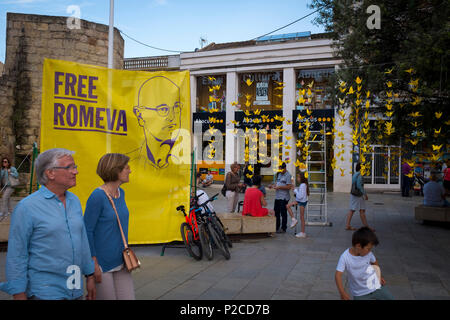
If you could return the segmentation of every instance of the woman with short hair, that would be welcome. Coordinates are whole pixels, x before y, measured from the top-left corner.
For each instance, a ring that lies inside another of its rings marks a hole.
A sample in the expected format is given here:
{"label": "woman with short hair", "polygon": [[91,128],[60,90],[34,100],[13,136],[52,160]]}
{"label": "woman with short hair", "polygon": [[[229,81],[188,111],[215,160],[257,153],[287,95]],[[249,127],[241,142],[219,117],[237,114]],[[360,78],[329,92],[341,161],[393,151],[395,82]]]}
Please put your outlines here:
{"label": "woman with short hair", "polygon": [[2,199],[2,205],[0,213],[0,219],[4,218],[11,214],[13,209],[11,202],[11,196],[14,191],[14,189],[11,185],[9,178],[11,176],[17,179],[19,175],[15,167],[12,166],[10,161],[7,157],[3,157],[2,162],[0,175],[0,179],[2,187],[3,194]]}
{"label": "woman with short hair", "polygon": [[130,273],[124,267],[123,255],[124,245],[116,214],[106,193],[111,197],[115,205],[127,243],[128,241],[129,212],[125,200],[125,194],[120,185],[129,181],[130,168],[128,164],[130,157],[119,153],[108,153],[101,158],[97,167],[97,173],[105,183],[93,191],[87,201],[85,210],[84,219],[92,255],[95,265],[94,277],[96,282],[97,300],[135,300],[133,280]]}

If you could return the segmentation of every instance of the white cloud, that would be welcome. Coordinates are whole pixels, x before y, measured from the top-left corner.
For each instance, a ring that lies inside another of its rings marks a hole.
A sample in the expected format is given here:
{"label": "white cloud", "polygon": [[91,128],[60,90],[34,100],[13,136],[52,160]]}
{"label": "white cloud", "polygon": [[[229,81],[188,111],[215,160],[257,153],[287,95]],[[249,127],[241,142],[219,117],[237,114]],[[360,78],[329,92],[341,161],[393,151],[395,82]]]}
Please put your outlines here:
{"label": "white cloud", "polygon": [[159,5],[166,5],[167,4],[167,0],[155,0],[155,3]]}

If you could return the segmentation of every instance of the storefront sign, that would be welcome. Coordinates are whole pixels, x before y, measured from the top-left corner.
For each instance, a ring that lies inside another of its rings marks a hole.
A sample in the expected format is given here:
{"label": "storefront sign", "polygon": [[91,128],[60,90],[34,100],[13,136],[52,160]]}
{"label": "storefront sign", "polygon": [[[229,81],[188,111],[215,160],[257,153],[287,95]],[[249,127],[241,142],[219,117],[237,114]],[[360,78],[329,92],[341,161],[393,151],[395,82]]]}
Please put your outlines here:
{"label": "storefront sign", "polygon": [[212,127],[224,133],[225,133],[226,123],[226,112],[216,112],[212,113],[206,112],[195,112],[197,113],[193,113],[193,125],[192,127],[194,128],[196,123],[201,123],[202,125],[202,132],[204,132],[208,130]]}
{"label": "storefront sign", "polygon": [[234,127],[244,129],[246,128],[267,129],[275,129],[283,125],[283,121],[278,120],[275,118],[282,117],[282,110],[274,110],[272,111],[261,111],[259,115],[254,115],[252,111],[248,117],[244,112],[235,112],[235,119],[239,124]]}
{"label": "storefront sign", "polygon": [[[315,130],[317,131],[322,129],[322,124],[325,124],[327,131],[331,129],[334,119],[334,109],[313,109],[311,115],[308,116],[306,110],[293,110],[293,119],[294,121],[292,131],[295,132],[299,132],[299,124],[308,120],[311,124],[310,130]],[[299,119],[299,115],[304,118],[301,120]]]}

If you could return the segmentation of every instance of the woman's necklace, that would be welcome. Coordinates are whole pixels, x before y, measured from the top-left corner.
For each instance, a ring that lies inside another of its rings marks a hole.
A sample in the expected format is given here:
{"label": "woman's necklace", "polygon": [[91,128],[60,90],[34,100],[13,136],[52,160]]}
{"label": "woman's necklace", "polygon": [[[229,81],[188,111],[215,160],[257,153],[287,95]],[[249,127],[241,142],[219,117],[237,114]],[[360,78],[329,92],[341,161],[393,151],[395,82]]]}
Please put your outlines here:
{"label": "woman's necklace", "polygon": [[115,195],[113,191],[112,193],[109,187],[107,187],[108,190],[110,195],[111,195],[112,198],[117,199],[120,197],[120,190],[121,189],[117,188],[117,195]]}

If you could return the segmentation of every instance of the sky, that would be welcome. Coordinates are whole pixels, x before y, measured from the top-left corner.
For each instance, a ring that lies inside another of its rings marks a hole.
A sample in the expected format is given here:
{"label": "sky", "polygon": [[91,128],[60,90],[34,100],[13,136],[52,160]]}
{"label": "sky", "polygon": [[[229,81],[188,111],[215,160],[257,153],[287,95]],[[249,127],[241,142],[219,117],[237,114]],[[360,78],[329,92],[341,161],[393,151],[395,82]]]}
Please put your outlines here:
{"label": "sky", "polygon": [[[122,36],[125,42],[124,58],[167,55],[179,53],[152,49],[130,39],[126,35],[150,46],[174,51],[191,52],[201,47],[200,38],[206,39],[208,43],[220,43],[251,40],[282,27],[314,11],[308,7],[310,0],[181,0],[114,0],[114,26],[123,32]],[[89,21],[109,25],[110,0],[0,0],[0,61],[5,62],[6,34],[6,12],[70,17],[76,13],[67,10],[72,6],[79,8],[80,18]],[[315,14],[274,33],[275,34],[309,31],[313,34],[323,32],[323,27],[312,24]]]}

